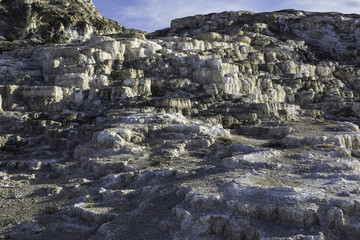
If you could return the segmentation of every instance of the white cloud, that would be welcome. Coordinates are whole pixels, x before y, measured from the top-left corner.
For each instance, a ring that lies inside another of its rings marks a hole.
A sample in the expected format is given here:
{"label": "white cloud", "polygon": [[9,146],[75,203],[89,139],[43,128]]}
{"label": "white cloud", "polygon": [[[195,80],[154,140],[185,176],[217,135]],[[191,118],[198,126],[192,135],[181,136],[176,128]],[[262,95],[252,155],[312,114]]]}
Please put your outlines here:
{"label": "white cloud", "polygon": [[[229,11],[237,11],[244,10],[257,12],[266,11],[273,11],[285,9],[296,9],[310,11],[318,11],[322,12],[329,11],[334,11],[346,13],[360,13],[360,0],[345,0],[341,1],[335,0],[319,0],[315,1],[311,0],[242,0],[240,1],[226,0],[219,1],[217,0],[136,0],[130,2],[126,0],[111,1],[109,0],[101,0],[101,5],[104,6],[104,2],[108,1],[110,6],[108,10],[99,8],[104,16],[115,19],[126,27],[131,28],[136,28],[151,32],[158,29],[169,27],[171,20],[177,18],[214,12]],[[92,0],[96,4],[99,0]]]}

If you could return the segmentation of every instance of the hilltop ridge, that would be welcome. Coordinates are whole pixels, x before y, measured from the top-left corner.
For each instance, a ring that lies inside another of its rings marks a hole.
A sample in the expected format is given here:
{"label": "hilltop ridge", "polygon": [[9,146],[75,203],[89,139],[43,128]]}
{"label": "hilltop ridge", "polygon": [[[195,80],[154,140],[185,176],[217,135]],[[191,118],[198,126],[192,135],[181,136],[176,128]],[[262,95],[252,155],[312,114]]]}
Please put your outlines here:
{"label": "hilltop ridge", "polygon": [[344,14],[336,12],[321,13],[292,10],[284,10],[275,12],[256,13],[245,11],[215,13],[175,19],[171,23],[171,27],[166,29],[157,31],[149,35],[150,38],[164,36],[187,36],[194,37],[199,34],[210,31],[232,35],[237,35],[239,31],[255,33],[278,38],[281,40],[292,39],[301,41],[302,40],[312,47],[315,53],[321,58],[329,59],[343,63],[356,64],[359,62],[358,55],[359,22],[360,16],[356,14]]}

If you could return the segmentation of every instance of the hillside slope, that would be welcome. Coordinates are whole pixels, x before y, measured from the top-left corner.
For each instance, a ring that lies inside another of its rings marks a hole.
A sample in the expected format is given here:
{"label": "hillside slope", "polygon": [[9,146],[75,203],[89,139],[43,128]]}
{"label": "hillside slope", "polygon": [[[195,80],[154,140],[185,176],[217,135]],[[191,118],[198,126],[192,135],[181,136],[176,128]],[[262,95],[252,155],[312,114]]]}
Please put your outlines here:
{"label": "hillside slope", "polygon": [[0,237],[16,239],[284,239],[359,239],[360,189],[359,75],[359,16],[336,13],[316,13],[289,10],[271,13],[227,12],[176,19],[169,28],[149,34],[146,40],[140,30],[114,35],[111,30],[64,44],[48,44],[10,50],[0,53],[0,150],[0,189],[2,212],[0,220]]}

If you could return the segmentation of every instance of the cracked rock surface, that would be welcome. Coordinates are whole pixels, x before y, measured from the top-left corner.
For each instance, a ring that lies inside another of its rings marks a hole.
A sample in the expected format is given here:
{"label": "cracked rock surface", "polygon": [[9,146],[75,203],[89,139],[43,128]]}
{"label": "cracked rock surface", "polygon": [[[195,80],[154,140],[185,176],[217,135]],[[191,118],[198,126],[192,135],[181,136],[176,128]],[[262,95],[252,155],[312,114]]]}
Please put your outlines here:
{"label": "cracked rock surface", "polygon": [[[245,239],[291,240],[360,239],[360,135],[358,125],[360,121],[359,88],[359,16],[336,13],[313,13],[298,11],[281,11],[272,13],[227,12],[176,19],[169,28],[146,35],[138,30],[121,31],[116,33],[105,31],[95,35],[82,32],[81,37],[68,39],[62,44],[41,43],[8,49],[0,55],[0,238],[7,239]],[[15,1],[48,11],[57,1]],[[88,1],[77,1],[78,4],[93,5]],[[50,2],[49,8],[42,8],[43,2]],[[4,39],[0,47],[11,45]],[[16,3],[2,0],[1,5]],[[76,20],[71,20],[71,26],[76,26]],[[89,17],[87,22],[96,26]],[[110,24],[104,18],[102,24]]]}
{"label": "cracked rock surface", "polygon": [[18,48],[25,48],[46,43],[61,43],[86,39],[95,34],[119,34],[128,32],[122,25],[112,20],[103,17],[95,7],[91,0],[68,0],[64,1],[60,0],[1,0],[0,5],[0,51],[6,51]]}

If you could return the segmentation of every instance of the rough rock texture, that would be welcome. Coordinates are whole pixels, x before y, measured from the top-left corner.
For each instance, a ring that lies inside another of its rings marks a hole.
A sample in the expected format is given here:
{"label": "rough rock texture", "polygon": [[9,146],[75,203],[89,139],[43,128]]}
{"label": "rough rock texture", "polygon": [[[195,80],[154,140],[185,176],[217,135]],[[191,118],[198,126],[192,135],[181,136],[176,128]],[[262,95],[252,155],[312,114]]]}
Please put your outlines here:
{"label": "rough rock texture", "polygon": [[296,11],[283,11],[272,13],[228,12],[173,20],[171,28],[150,34],[146,40],[139,31],[123,35],[91,36],[88,40],[59,45],[51,44],[3,52],[0,56],[0,98],[2,103],[0,119],[0,230],[2,238],[21,239],[282,239],[290,240],[307,239],[360,239],[360,187],[359,78],[358,53],[359,16],[334,13],[311,13]]}
{"label": "rough rock texture", "polygon": [[2,51],[22,47],[47,43],[62,43],[76,40],[79,41],[86,39],[95,34],[112,34],[123,33],[125,29],[122,25],[112,20],[102,17],[97,9],[93,4],[91,0],[69,0],[65,1],[59,0],[2,0],[0,3],[0,50]]}
{"label": "rough rock texture", "polygon": [[[358,40],[360,35],[359,26],[359,15],[352,14],[343,14],[335,12],[327,13],[318,13],[290,10],[267,13],[256,13],[244,11],[238,12],[225,12],[217,14],[199,15],[198,16],[176,19],[171,22],[171,28],[158,31],[150,35],[151,37],[162,36],[194,36],[198,35],[197,38],[204,38],[204,33],[212,32],[211,37],[203,40],[221,40],[221,34],[239,35],[239,30],[245,32],[245,36],[242,40],[248,41],[246,31],[278,38],[282,40],[293,39],[305,41],[312,48],[313,52],[318,59],[329,59],[343,63],[358,64],[359,60],[359,45]],[[253,43],[265,47],[271,43],[270,39],[263,39],[261,38]],[[311,57],[306,60],[312,60]]]}

